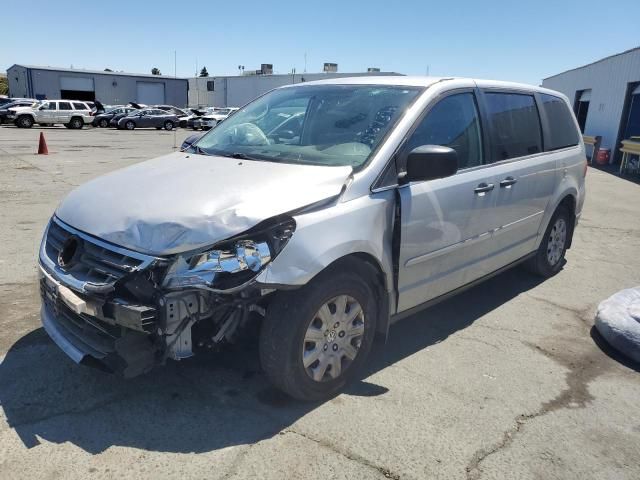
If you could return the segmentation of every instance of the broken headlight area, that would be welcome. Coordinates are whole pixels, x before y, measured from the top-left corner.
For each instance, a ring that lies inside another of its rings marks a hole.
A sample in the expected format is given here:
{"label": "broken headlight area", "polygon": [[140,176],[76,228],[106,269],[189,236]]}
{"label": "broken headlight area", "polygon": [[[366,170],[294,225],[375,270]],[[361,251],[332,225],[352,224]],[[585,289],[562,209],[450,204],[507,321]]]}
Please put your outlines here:
{"label": "broken headlight area", "polygon": [[296,222],[290,217],[280,217],[260,224],[243,234],[223,242],[208,250],[178,256],[167,272],[163,287],[171,290],[190,287],[207,289],[219,293],[233,293],[249,285],[257,276],[263,268],[279,254],[293,234]]}

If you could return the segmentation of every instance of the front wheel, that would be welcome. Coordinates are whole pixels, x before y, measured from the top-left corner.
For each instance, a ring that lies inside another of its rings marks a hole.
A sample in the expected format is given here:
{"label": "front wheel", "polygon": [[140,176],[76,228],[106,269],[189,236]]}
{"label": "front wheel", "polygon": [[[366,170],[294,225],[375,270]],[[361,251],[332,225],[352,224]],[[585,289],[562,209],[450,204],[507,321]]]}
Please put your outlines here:
{"label": "front wheel", "polygon": [[132,121],[127,121],[125,125],[126,129],[129,130],[134,130],[136,126],[134,122]]}
{"label": "front wheel", "polygon": [[568,210],[564,206],[560,206],[553,215],[548,225],[541,243],[534,257],[529,260],[526,265],[530,271],[543,277],[550,277],[559,272],[563,265],[566,251],[569,243],[571,230],[570,226],[571,216]]}
{"label": "front wheel", "polygon": [[30,128],[33,126],[34,122],[32,117],[28,115],[24,115],[20,117],[16,120],[16,125],[21,128]]}
{"label": "front wheel", "polygon": [[324,399],[334,395],[357,374],[366,361],[375,337],[377,313],[372,287],[360,276],[350,271],[332,272],[321,275],[306,286],[294,292],[281,292],[269,306],[260,335],[260,356],[263,369],[274,385],[295,398],[308,401]]}

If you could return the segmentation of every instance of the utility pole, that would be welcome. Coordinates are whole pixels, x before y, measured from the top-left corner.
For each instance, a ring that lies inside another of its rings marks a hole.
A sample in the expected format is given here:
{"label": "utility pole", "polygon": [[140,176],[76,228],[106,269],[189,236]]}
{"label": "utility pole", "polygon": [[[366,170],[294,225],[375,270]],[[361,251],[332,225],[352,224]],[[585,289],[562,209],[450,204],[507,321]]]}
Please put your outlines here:
{"label": "utility pole", "polygon": [[[177,52],[178,51],[174,50],[174,79],[177,79]],[[177,147],[177,141],[176,137],[177,133],[177,124],[173,129],[174,144],[173,147],[175,150]]]}

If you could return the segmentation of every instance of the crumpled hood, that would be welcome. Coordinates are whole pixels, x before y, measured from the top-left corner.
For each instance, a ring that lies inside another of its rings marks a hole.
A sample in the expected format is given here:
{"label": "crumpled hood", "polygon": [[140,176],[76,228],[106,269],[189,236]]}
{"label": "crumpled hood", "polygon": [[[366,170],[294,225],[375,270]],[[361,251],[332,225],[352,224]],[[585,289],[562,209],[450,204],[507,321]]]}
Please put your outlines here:
{"label": "crumpled hood", "polygon": [[62,201],[56,212],[58,218],[79,230],[132,250],[154,255],[172,254],[207,246],[240,233],[269,218],[339,194],[352,168],[297,165],[181,153],[173,153],[168,155],[134,165],[95,179],[75,189]]}

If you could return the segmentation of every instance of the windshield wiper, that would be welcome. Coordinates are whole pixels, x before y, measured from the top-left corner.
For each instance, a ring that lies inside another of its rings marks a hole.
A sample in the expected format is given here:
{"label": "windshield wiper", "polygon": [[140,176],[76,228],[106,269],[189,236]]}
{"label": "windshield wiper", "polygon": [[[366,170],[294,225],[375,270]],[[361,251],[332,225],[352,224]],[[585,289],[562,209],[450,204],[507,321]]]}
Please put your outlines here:
{"label": "windshield wiper", "polygon": [[218,155],[231,158],[245,160],[262,160],[259,158],[257,158],[246,154],[241,152],[226,152],[222,153],[218,153]]}
{"label": "windshield wiper", "polygon": [[194,148],[196,154],[209,155],[211,155],[210,154],[200,147],[196,145],[191,147]]}

